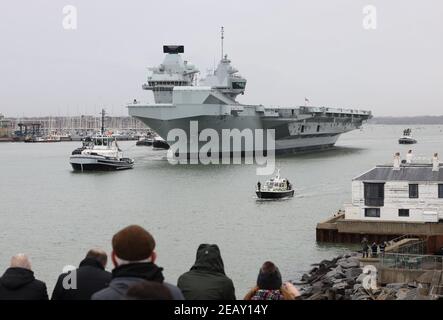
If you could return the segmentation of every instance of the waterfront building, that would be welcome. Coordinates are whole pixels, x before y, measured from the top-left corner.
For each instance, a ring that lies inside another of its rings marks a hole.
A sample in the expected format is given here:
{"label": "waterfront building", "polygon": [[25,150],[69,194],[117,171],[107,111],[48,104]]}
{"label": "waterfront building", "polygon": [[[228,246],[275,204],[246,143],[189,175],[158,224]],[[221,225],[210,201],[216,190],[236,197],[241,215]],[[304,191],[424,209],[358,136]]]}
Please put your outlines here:
{"label": "waterfront building", "polygon": [[352,203],[345,208],[345,219],[353,220],[374,221],[428,222],[438,222],[443,219],[443,171],[437,154],[428,159],[413,159],[411,151],[406,160],[401,161],[399,153],[395,154],[393,163],[389,165],[379,165],[353,179],[352,184]]}
{"label": "waterfront building", "polygon": [[433,157],[423,158],[414,157],[411,150],[405,159],[401,159],[400,154],[396,153],[392,163],[387,165],[379,165],[356,177],[352,181],[352,199],[350,203],[344,205],[344,210],[324,221],[317,224],[316,231],[316,238],[318,242],[350,243],[360,243],[364,237],[371,242],[379,243],[398,239],[406,243],[424,241],[424,247],[423,252],[428,253],[438,252],[443,249],[443,167],[438,158],[438,154],[434,154]]}

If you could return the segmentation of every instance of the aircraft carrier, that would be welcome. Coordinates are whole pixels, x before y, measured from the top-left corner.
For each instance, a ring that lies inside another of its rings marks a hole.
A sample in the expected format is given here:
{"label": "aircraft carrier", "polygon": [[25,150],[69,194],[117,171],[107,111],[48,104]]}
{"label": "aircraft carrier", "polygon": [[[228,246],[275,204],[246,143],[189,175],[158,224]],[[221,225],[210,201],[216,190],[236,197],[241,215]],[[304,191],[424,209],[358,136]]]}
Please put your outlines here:
{"label": "aircraft carrier", "polygon": [[[184,46],[166,45],[162,48],[165,55],[163,63],[156,67],[151,67],[147,81],[142,88],[153,92],[155,103],[143,103],[135,100],[127,106],[129,115],[139,119],[170,144],[174,144],[177,140],[173,138],[168,141],[168,133],[173,129],[182,129],[187,133],[188,145],[187,153],[191,153],[192,148],[191,123],[198,124],[198,134],[205,129],[213,129],[222,137],[222,129],[237,129],[241,131],[245,129],[275,129],[275,154],[330,148],[334,145],[341,134],[359,128],[364,121],[372,117],[371,112],[365,110],[325,107],[327,106],[303,106],[269,107],[261,105],[246,105],[235,101],[238,94],[244,94],[247,80],[238,74],[238,70],[231,65],[231,61],[223,52],[217,68],[197,83],[196,75],[199,71],[195,66],[182,59],[181,55],[184,51]],[[243,141],[240,145],[224,145],[220,142],[218,151],[225,152],[251,151]],[[254,144],[252,148],[256,151],[262,148]],[[206,141],[198,141],[199,149]],[[263,149],[266,150],[266,133]]]}

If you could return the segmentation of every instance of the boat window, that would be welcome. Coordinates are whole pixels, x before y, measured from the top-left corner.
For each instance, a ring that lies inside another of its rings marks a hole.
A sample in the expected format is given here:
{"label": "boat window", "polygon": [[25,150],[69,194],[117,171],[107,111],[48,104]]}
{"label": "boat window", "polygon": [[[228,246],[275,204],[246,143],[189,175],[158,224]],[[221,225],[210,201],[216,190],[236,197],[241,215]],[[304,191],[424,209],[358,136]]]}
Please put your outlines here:
{"label": "boat window", "polygon": [[240,82],[236,81],[238,82],[232,82],[232,88],[235,89],[244,89],[246,84],[245,82]]}
{"label": "boat window", "polygon": [[301,127],[301,132],[303,133],[305,131],[305,127],[303,124]]}
{"label": "boat window", "polygon": [[443,198],[443,184],[439,184],[438,187],[438,196],[439,198]]}

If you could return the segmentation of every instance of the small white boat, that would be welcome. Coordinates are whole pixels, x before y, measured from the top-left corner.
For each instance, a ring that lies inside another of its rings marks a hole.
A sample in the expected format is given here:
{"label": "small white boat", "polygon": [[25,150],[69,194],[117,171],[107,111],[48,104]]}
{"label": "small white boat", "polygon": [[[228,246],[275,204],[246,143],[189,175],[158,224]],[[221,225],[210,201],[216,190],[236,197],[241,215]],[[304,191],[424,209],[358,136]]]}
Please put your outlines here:
{"label": "small white boat", "polygon": [[413,144],[417,143],[417,140],[413,138],[412,139],[411,133],[411,129],[408,128],[403,131],[403,135],[399,140],[399,144]]}
{"label": "small white boat", "polygon": [[263,187],[258,181],[256,192],[257,197],[261,199],[278,199],[290,197],[293,197],[294,191],[292,184],[290,183],[288,179],[280,177],[280,170],[278,170],[277,175],[266,182]]}

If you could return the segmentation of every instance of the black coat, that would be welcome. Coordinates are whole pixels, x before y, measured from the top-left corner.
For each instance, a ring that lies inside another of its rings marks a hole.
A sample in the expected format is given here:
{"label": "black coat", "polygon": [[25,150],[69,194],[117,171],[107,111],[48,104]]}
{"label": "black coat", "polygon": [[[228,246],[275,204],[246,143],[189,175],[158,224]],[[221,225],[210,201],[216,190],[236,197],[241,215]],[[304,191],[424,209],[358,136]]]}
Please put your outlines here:
{"label": "black coat", "polygon": [[180,276],[178,280],[178,286],[181,290],[186,300],[236,300],[234,286],[232,280],[225,275],[224,266],[219,249],[217,245],[202,244],[198,247],[196,261],[191,270]]}
{"label": "black coat", "polygon": [[[63,280],[69,273],[64,273],[60,275],[54,288],[51,300],[90,300],[92,295],[97,292],[108,286],[108,285],[111,280],[111,273],[104,270],[103,266],[95,259],[85,258],[80,264],[79,268],[75,270],[76,274],[77,285],[77,289],[65,289],[63,286]],[[71,279],[67,279],[67,284],[69,285],[74,277],[71,274]]]}
{"label": "black coat", "polygon": [[48,300],[47,289],[45,283],[39,280],[35,279],[33,271],[22,268],[8,268],[0,279],[0,300]]}

